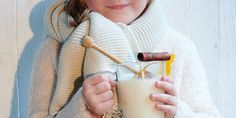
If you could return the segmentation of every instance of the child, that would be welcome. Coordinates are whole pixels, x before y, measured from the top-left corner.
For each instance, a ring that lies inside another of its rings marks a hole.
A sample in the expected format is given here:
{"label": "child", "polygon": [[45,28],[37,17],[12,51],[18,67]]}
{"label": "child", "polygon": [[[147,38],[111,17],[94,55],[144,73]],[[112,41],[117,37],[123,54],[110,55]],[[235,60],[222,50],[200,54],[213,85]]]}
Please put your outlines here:
{"label": "child", "polygon": [[161,80],[154,83],[156,87],[165,91],[164,95],[155,93],[150,94],[150,99],[154,102],[163,102],[163,105],[157,104],[153,106],[156,110],[165,112],[165,118],[183,118],[190,117],[213,118],[220,118],[219,114],[217,110],[212,104],[208,90],[203,68],[195,47],[193,43],[184,36],[178,33],[169,27],[161,14],[160,4],[158,0],[71,0],[67,1],[61,0],[57,0],[57,2],[51,6],[46,15],[47,38],[43,43],[36,57],[32,75],[29,115],[34,118],[50,117],[83,118],[89,118],[104,117],[109,118],[114,117],[121,118],[119,108],[117,102],[115,77],[114,74],[116,70],[114,66],[115,62],[103,55],[93,49],[82,47],[83,38],[88,35],[93,38],[95,43],[110,54],[118,57],[125,62],[131,61],[136,62],[135,55],[139,52],[169,52],[175,54],[175,60],[172,65],[171,76],[173,78],[163,76]]}

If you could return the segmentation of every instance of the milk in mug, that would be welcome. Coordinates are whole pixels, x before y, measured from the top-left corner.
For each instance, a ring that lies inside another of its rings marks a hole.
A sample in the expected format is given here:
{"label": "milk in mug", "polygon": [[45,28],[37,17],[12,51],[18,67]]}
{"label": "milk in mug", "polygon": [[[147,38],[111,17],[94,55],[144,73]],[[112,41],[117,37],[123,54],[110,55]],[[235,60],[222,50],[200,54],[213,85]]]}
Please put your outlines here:
{"label": "milk in mug", "polygon": [[149,97],[151,93],[163,93],[163,91],[155,87],[155,82],[158,80],[160,80],[160,77],[151,78],[139,79],[132,78],[133,75],[123,75],[125,76],[120,76],[118,82],[118,88],[119,106],[121,107],[123,114],[123,118],[164,118],[164,112],[155,110],[155,107],[154,107],[157,102],[153,101],[151,101]]}

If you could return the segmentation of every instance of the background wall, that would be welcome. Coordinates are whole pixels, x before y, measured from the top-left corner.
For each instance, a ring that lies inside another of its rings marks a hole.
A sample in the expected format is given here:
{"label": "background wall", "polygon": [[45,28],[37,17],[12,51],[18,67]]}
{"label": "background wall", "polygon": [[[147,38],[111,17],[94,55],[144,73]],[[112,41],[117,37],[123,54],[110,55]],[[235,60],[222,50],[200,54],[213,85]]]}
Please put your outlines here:
{"label": "background wall", "polygon": [[[220,112],[223,118],[234,118],[236,109],[236,86],[236,63],[234,62],[236,59],[236,0],[161,0],[168,20],[171,26],[183,33],[193,40],[197,47],[207,73],[209,85],[213,100]],[[30,72],[32,68],[32,62],[36,51],[43,37],[44,32],[43,29],[43,15],[47,7],[51,4],[53,0],[4,0],[0,2],[0,82],[0,118],[27,118],[28,92],[30,77]]]}

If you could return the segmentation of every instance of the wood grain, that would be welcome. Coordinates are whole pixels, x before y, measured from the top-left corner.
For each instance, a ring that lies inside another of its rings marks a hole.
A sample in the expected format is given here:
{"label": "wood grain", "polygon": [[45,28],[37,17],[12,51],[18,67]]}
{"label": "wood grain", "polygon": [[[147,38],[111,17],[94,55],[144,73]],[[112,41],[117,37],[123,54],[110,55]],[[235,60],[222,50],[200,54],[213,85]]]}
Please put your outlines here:
{"label": "wood grain", "polygon": [[219,91],[215,91],[220,98],[220,103],[219,107],[221,112],[225,118],[231,118],[235,117],[236,105],[236,101],[235,103],[236,97],[236,86],[235,88],[236,82],[236,62],[235,64],[236,56],[236,1],[234,0],[218,0],[218,4],[219,14],[218,18],[219,20],[219,39],[218,46],[219,44],[218,54],[219,52],[218,60],[219,68],[217,73],[218,73],[220,84],[217,85],[220,89]]}
{"label": "wood grain", "polygon": [[16,73],[17,67],[17,59],[18,61],[17,48],[18,50],[17,44],[16,17],[16,5],[15,1],[7,0],[3,1],[1,1],[0,6],[0,33],[0,117],[5,118],[9,117],[9,115],[11,104],[11,97],[13,89],[13,85],[15,77],[17,77]]}

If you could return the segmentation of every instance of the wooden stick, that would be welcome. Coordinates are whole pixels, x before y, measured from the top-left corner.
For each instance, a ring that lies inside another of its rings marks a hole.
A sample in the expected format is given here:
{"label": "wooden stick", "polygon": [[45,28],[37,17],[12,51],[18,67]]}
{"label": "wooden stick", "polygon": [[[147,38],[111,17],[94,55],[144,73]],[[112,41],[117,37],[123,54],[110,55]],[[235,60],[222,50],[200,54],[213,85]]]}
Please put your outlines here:
{"label": "wooden stick", "polygon": [[119,64],[123,64],[126,68],[130,70],[136,74],[137,72],[137,71],[128,65],[126,64],[117,57],[111,55],[105,51],[103,50],[95,44],[93,43],[93,39],[91,37],[87,36],[86,36],[83,41],[82,44],[84,47],[88,48],[92,48],[103,54]]}

